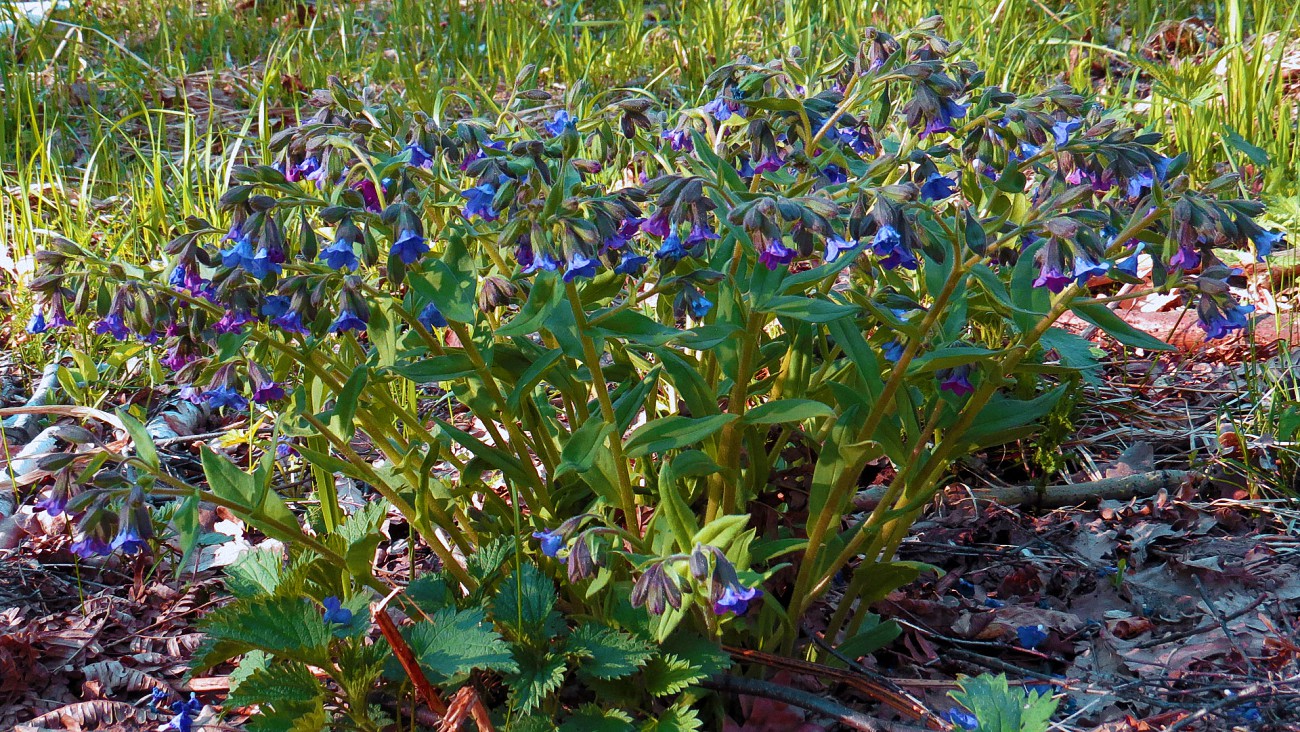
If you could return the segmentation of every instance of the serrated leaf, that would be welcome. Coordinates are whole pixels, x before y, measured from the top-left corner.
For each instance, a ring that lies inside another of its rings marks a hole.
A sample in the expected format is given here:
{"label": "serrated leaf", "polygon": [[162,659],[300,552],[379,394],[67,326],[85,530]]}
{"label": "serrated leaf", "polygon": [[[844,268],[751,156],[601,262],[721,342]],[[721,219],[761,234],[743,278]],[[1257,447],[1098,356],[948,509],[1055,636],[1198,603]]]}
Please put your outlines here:
{"label": "serrated leaf", "polygon": [[1048,728],[1048,721],[1059,703],[1050,695],[1028,694],[1021,688],[1011,689],[1005,675],[987,675],[959,678],[960,691],[951,692],[950,696],[976,716],[979,723],[976,732],[1045,732]]}
{"label": "serrated leaf", "polygon": [[641,732],[692,732],[702,729],[703,724],[696,711],[682,702],[645,721],[640,728]]}
{"label": "serrated leaf", "polygon": [[418,622],[405,631],[404,635],[421,666],[429,676],[432,683],[439,685],[457,684],[465,680],[471,671],[478,669],[511,672],[517,671],[518,667],[506,642],[486,621],[484,612],[480,609],[457,611],[448,609],[433,614],[430,620]]}
{"label": "serrated leaf", "polygon": [[629,732],[635,729],[632,717],[620,709],[603,709],[599,706],[594,704],[586,704],[564,720],[557,732]]}
{"label": "serrated leaf", "polygon": [[286,711],[309,707],[323,696],[323,688],[307,666],[291,661],[265,665],[254,669],[228,697],[225,703],[234,708],[256,705],[270,705],[278,711]]}
{"label": "serrated leaf", "polygon": [[499,624],[514,628],[519,637],[532,637],[544,627],[558,598],[553,581],[547,577],[533,564],[525,563],[503,581],[497,591],[492,606],[492,615]]}
{"label": "serrated leaf", "polygon": [[642,676],[643,686],[648,693],[655,697],[675,694],[712,675],[703,665],[671,653],[663,653],[652,658],[645,665]]}
{"label": "serrated leaf", "polygon": [[196,670],[202,670],[253,650],[261,650],[276,656],[318,666],[328,664],[328,646],[330,634],[319,609],[306,599],[281,595],[237,601],[208,613],[199,624],[207,636],[193,662]]}
{"label": "serrated leaf", "polygon": [[601,679],[616,679],[633,674],[652,656],[652,650],[647,643],[627,633],[589,622],[575,629],[566,641],[566,652],[580,657],[579,667],[582,673]]}
{"label": "serrated leaf", "polygon": [[553,692],[560,688],[563,683],[567,666],[566,659],[560,655],[546,655],[530,658],[528,653],[516,654],[516,662],[520,670],[506,678],[511,690],[512,705],[517,712],[526,713],[540,705]]}

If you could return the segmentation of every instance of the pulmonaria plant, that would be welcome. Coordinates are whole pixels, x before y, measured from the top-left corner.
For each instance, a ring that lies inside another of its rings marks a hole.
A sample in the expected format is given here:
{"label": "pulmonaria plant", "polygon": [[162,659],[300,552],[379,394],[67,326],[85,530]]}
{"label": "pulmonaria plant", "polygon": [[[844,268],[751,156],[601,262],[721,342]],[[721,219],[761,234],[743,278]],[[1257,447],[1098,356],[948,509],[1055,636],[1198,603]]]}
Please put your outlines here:
{"label": "pulmonaria plant", "polygon": [[[344,473],[372,487],[401,512],[456,579],[473,588],[464,560],[504,527],[519,526],[577,607],[604,616],[623,600],[654,617],[653,633],[662,640],[682,623],[745,643],[783,637],[787,651],[800,642],[800,620],[844,571],[851,579],[828,627],[831,639],[855,633],[869,613],[851,600],[865,592],[956,459],[1022,437],[1097,365],[1085,340],[1053,325],[1071,311],[1126,345],[1161,351],[1167,345],[1116,318],[1108,303],[1149,292],[1137,274],[1149,266],[1154,290],[1181,290],[1210,339],[1248,327],[1250,309],[1230,288],[1235,274],[1215,253],[1236,246],[1267,256],[1282,236],[1255,223],[1260,204],[1230,197],[1231,175],[1198,187],[1183,173],[1188,160],[1066,87],[1024,94],[988,85],[983,72],[958,57],[933,18],[896,37],[874,29],[825,68],[808,68],[797,52],[764,64],[742,58],[713,72],[699,103],[680,107],[632,94],[600,109],[571,98],[561,113],[523,77],[500,124],[462,113],[433,118],[395,102],[363,101],[336,84],[311,118],[271,139],[275,165],[239,168],[221,203],[230,220],[219,225],[192,217],[168,247],[165,265],[138,269],[97,258],[66,241],[40,255],[36,290],[45,329],[65,324],[69,309],[112,337],[148,340],[178,387],[215,408],[266,414],[313,468],[327,530],[341,523],[331,474]],[[883,457],[896,467],[877,509],[848,519],[864,468]],[[423,400],[435,390],[484,426],[475,436]],[[782,475],[809,476],[805,501],[786,503],[773,486]],[[780,521],[750,520],[757,500],[780,507]],[[110,541],[99,523],[83,521],[84,541]],[[366,459],[353,446],[359,431],[383,460]],[[454,481],[428,470],[439,460],[455,468]],[[254,524],[267,518],[251,504],[243,511]],[[916,568],[894,565],[900,583]]]}

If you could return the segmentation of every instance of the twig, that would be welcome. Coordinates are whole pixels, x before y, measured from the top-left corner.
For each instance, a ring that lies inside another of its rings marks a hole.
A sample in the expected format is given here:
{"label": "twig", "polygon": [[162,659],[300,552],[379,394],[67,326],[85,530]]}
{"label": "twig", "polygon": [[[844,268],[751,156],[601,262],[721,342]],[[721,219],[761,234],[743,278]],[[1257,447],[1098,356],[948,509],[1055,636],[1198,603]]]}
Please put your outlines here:
{"label": "twig", "polygon": [[401,592],[401,588],[396,588],[381,601],[372,606],[372,615],[403,669],[411,680],[419,696],[432,711],[439,715],[447,715],[447,705],[420,668],[417,660],[410,647],[402,637],[387,611],[387,607],[390,601]]}
{"label": "twig", "polygon": [[[1188,630],[1157,638],[1149,639],[1133,646],[1136,649],[1145,649],[1188,638],[1221,627],[1220,623],[1217,619],[1212,622],[1208,622]],[[1223,617],[1224,622],[1236,619],[1254,610],[1268,599],[1269,595],[1261,595],[1248,606]]]}
{"label": "twig", "polygon": [[1219,626],[1229,642],[1242,658],[1252,673],[1258,673],[1253,660],[1248,656],[1235,635],[1230,629],[1227,621],[1209,595],[1199,575],[1192,574],[1192,578],[1202,598],[1213,616],[1217,619]]}
{"label": "twig", "polygon": [[[1058,508],[1105,500],[1126,500],[1136,497],[1153,495],[1162,489],[1174,489],[1189,480],[1201,480],[1201,474],[1194,471],[1162,470],[1079,483],[1051,486],[1041,490],[1037,485],[993,486],[975,492],[977,497],[994,501],[1005,506],[1018,506],[1042,508]],[[884,489],[877,487],[861,492],[856,499],[857,507],[865,511],[873,508],[884,494]]]}
{"label": "twig", "polygon": [[804,709],[834,720],[851,729],[863,732],[923,732],[925,728],[899,723],[888,722],[870,717],[831,700],[803,691],[771,682],[722,674],[701,682],[702,687],[717,691],[771,699]]}

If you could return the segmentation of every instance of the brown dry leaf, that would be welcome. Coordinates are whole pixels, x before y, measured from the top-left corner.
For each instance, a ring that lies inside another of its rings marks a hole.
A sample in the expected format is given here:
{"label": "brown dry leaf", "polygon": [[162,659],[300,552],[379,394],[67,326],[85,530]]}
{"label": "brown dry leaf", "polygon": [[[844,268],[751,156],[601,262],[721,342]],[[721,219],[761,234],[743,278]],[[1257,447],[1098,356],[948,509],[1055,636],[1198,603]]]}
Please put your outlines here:
{"label": "brown dry leaf", "polygon": [[42,715],[15,727],[15,732],[34,732],[39,729],[74,730],[98,729],[134,722],[137,726],[142,724],[148,719],[148,710],[141,708],[137,708],[128,703],[103,700],[93,700],[69,704]]}
{"label": "brown dry leaf", "polygon": [[157,689],[170,692],[171,688],[164,682],[137,669],[129,668],[115,660],[106,660],[87,665],[83,670],[86,681],[99,683],[102,697],[111,697],[124,691],[139,692]]}

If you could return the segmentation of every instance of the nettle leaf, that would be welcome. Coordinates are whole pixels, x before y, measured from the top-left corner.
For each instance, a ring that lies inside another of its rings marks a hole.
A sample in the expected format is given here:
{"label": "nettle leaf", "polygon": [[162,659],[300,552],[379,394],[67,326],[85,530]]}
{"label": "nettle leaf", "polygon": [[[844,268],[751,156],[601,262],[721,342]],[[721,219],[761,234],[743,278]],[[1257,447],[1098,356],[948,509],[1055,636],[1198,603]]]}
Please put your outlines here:
{"label": "nettle leaf", "polygon": [[595,704],[586,704],[571,715],[560,725],[557,732],[630,732],[635,729],[632,717],[621,709],[603,709]]}
{"label": "nettle leaf", "polygon": [[703,728],[703,723],[695,710],[684,702],[680,702],[675,705],[647,720],[640,727],[641,732],[693,732]]}
{"label": "nettle leaf", "polygon": [[304,598],[280,595],[276,596],[237,601],[208,613],[200,623],[206,637],[193,662],[196,671],[208,669],[217,664],[254,650],[260,650],[282,658],[318,666],[327,664],[330,633],[317,606]]}
{"label": "nettle leaf", "polygon": [[226,704],[234,708],[256,705],[269,705],[278,711],[303,710],[319,704],[324,694],[324,689],[306,665],[290,661],[261,666],[254,669],[227,698]]}
{"label": "nettle leaf", "polygon": [[338,528],[335,535],[342,545],[342,554],[351,573],[356,576],[369,576],[377,547],[382,538],[379,529],[387,513],[388,507],[387,503],[382,501],[368,502],[362,509],[355,512]]}
{"label": "nettle leaf", "polygon": [[566,640],[565,648],[567,652],[579,658],[579,667],[582,673],[601,679],[616,679],[631,675],[641,668],[653,654],[649,644],[627,633],[594,623],[588,623],[576,628]]}
{"label": "nettle leaf", "polygon": [[728,423],[736,419],[737,415],[731,414],[718,414],[705,417],[693,418],[676,415],[665,417],[648,422],[634,431],[625,444],[625,454],[632,459],[655,453],[696,445],[719,430]]}
{"label": "nettle leaf", "polygon": [[651,696],[663,696],[678,693],[701,681],[724,671],[731,666],[731,658],[715,644],[692,634],[683,632],[675,635],[661,644],[661,652],[649,660],[644,667],[641,675],[642,685]]}
{"label": "nettle leaf", "polygon": [[418,622],[405,630],[403,634],[420,664],[429,676],[432,683],[439,685],[450,685],[462,683],[472,671],[478,669],[505,672],[516,672],[518,666],[506,642],[487,622],[484,612],[480,609],[461,611],[446,609],[433,614],[429,620]]}
{"label": "nettle leaf", "polygon": [[539,706],[552,693],[562,686],[567,668],[566,658],[562,655],[545,654],[537,654],[521,649],[515,656],[519,671],[507,677],[506,682],[510,686],[512,707],[519,713],[526,713]]}
{"label": "nettle leaf", "polygon": [[1005,675],[987,675],[971,678],[967,677],[959,678],[960,691],[950,692],[950,696],[976,716],[979,722],[977,732],[1045,732],[1048,728],[1048,722],[1059,702],[1049,694],[1026,693],[1022,688],[1011,689]]}
{"label": "nettle leaf", "polygon": [[225,586],[236,597],[251,597],[257,595],[271,595],[276,593],[284,577],[284,561],[279,552],[260,548],[244,553],[225,569]]}
{"label": "nettle leaf", "polygon": [[554,583],[533,564],[525,563],[503,581],[497,591],[492,606],[492,615],[499,624],[513,628],[520,638],[534,637],[545,627],[558,598]]}

